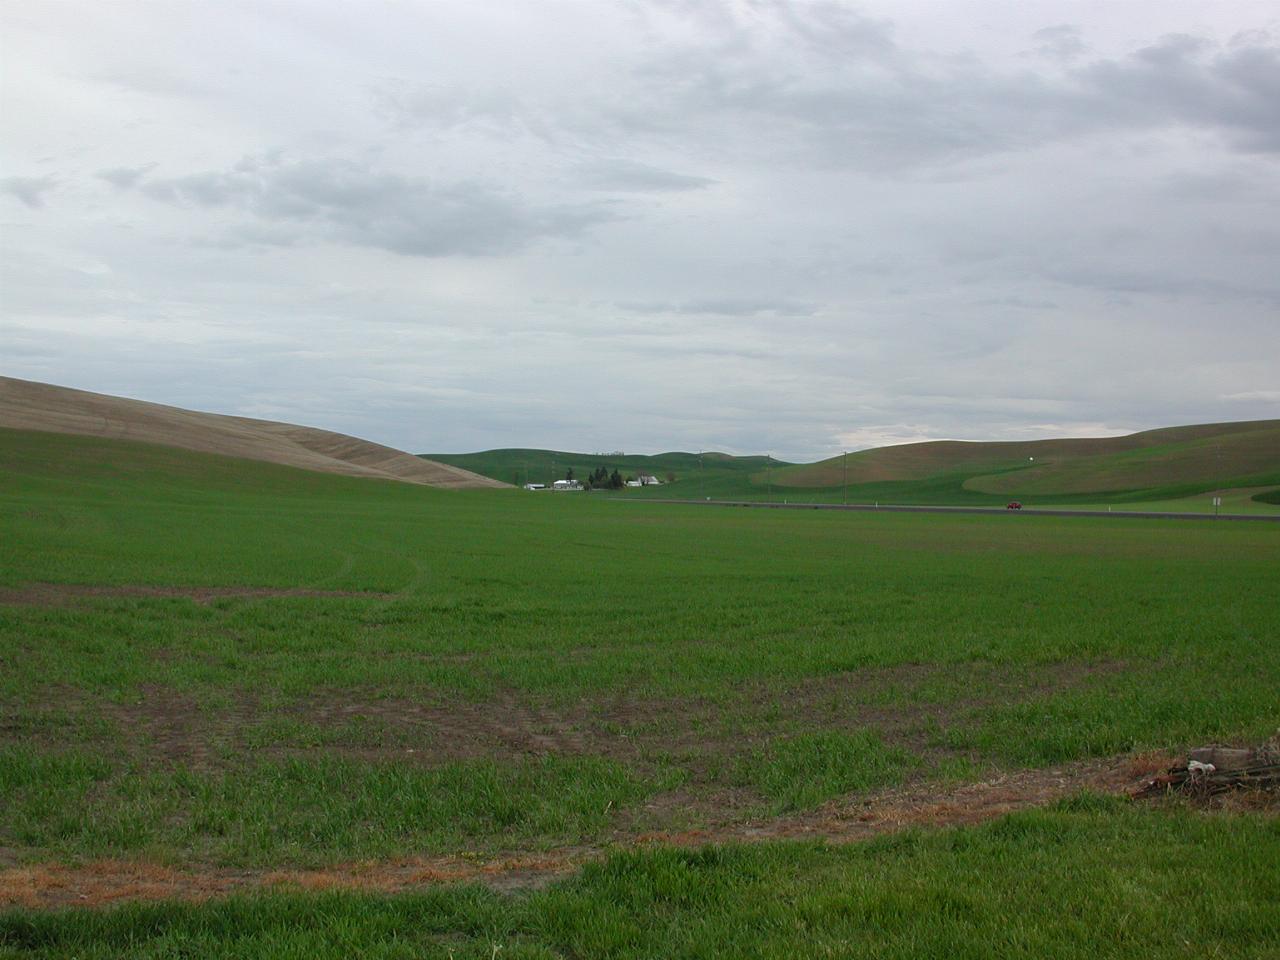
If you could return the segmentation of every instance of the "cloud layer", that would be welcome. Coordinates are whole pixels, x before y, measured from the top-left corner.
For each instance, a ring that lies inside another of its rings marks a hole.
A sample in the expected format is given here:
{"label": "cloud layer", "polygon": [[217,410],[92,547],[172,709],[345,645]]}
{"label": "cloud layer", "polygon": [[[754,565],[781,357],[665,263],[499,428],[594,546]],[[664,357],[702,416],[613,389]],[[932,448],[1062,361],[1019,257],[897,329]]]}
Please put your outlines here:
{"label": "cloud layer", "polygon": [[1187,8],[1160,3],[931,5],[658,1],[623,5],[485,6],[450,2],[394,5],[352,18],[350,8],[233,2],[211,9],[69,3],[6,11],[6,113],[0,209],[5,220],[3,341],[6,373],[179,404],[328,426],[419,451],[512,445],[641,450],[716,448],[810,460],[848,447],[935,437],[994,438],[1117,432],[1183,422],[1280,416],[1273,342],[1280,309],[1280,22],[1250,3]]}
{"label": "cloud layer", "polygon": [[[435,257],[504,255],[518,252],[538,238],[575,237],[589,227],[616,218],[605,205],[585,203],[533,206],[489,184],[467,181],[443,184],[383,171],[350,160],[332,159],[285,161],[279,157],[245,158],[226,170],[199,172],[173,178],[139,179],[141,192],[157,201],[191,208],[228,209],[248,215],[254,224],[238,234],[253,241],[291,245],[304,238],[374,248],[409,256]],[[101,171],[98,176],[127,187],[134,183],[118,171]]]}

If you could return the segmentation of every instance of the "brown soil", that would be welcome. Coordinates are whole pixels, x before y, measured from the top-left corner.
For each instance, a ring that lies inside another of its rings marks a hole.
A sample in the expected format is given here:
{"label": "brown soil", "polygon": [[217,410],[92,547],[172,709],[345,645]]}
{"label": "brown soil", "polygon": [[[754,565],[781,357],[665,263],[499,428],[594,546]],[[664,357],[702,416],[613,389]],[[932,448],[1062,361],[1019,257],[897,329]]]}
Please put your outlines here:
{"label": "brown soil", "polygon": [[[951,668],[954,676],[973,677],[973,688],[985,690],[983,697],[961,696],[945,702],[926,702],[911,693],[939,676],[938,666],[907,665],[864,670],[797,682],[780,689],[755,684],[743,685],[727,703],[701,698],[653,698],[627,692],[563,703],[539,702],[510,691],[483,702],[387,699],[346,691],[296,704],[288,713],[300,720],[330,729],[356,718],[376,724],[397,754],[411,747],[420,761],[554,754],[589,754],[634,762],[656,754],[673,755],[693,761],[739,752],[746,745],[805,730],[877,730],[887,741],[924,753],[946,753],[929,745],[928,726],[949,724],[976,707],[1026,700],[1048,690],[1075,687],[1101,674],[1123,669],[1124,664],[1054,664],[1016,679],[987,664]],[[886,699],[886,690],[901,691],[901,697]]]}
{"label": "brown soil", "polygon": [[[265,888],[290,888],[308,890],[350,889],[380,892],[403,891],[441,883],[474,882],[505,890],[541,885],[619,849],[656,844],[690,847],[708,844],[757,842],[780,839],[819,839],[833,843],[855,842],[910,827],[936,827],[979,823],[1019,809],[1043,805],[1085,789],[1116,794],[1134,783],[1132,757],[1080,763],[1051,770],[1025,771],[940,791],[923,785],[825,805],[817,811],[774,820],[731,823],[719,827],[680,833],[650,833],[616,837],[609,846],[563,848],[539,854],[511,853],[487,859],[463,857],[418,858],[384,862],[342,864],[315,870],[250,870],[175,868],[145,862],[99,861],[76,865],[41,864],[0,869],[0,905],[46,908],[101,905],[124,901],[171,899],[196,900]],[[1138,765],[1145,773],[1150,761]]]}
{"label": "brown soil", "polygon": [[396,449],[342,434],[292,424],[212,414],[0,376],[0,427],[136,441],[240,458],[263,461],[322,472],[387,479],[444,488],[501,488],[507,485],[457,467],[423,459]]}
{"label": "brown soil", "polygon": [[[63,691],[55,698],[61,708],[87,719],[99,717],[107,721],[137,760],[149,764],[174,762],[205,769],[248,758],[328,754],[368,761],[408,761],[425,766],[481,758],[505,762],[544,755],[605,757],[642,770],[675,760],[690,773],[698,798],[688,797],[689,809],[742,809],[760,798],[736,797],[709,771],[722,767],[724,759],[798,733],[816,730],[871,731],[933,763],[957,756],[956,751],[938,745],[936,732],[963,720],[970,711],[991,705],[1014,703],[1078,685],[1123,668],[1123,663],[1046,665],[1016,676],[983,664],[946,668],[953,696],[924,692],[943,672],[936,666],[907,665],[858,671],[797,682],[781,689],[746,683],[726,702],[703,698],[654,698],[627,691],[569,702],[548,702],[507,690],[484,701],[379,696],[376,690],[345,689],[324,692],[276,707],[251,692],[228,690],[228,699],[211,708],[165,685],[146,685],[125,702],[88,699],[78,690]],[[52,749],[69,746],[61,726],[38,723],[38,713],[18,713],[8,725],[0,704],[0,742],[16,738]]]}
{"label": "brown soil", "polygon": [[78,601],[106,598],[186,598],[204,605],[221,598],[302,597],[353,597],[379,599],[389,598],[392,594],[354,591],[342,591],[290,588],[207,586],[179,587],[169,586],[81,584],[40,583],[28,583],[18,587],[0,587],[0,605],[64,606]]}

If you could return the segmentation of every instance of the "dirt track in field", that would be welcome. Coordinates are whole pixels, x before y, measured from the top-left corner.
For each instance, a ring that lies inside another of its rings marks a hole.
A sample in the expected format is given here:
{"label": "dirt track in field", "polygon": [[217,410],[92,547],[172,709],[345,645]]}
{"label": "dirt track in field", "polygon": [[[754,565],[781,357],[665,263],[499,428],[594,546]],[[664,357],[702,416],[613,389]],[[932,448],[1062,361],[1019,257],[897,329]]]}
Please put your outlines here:
{"label": "dirt track in field", "polygon": [[286,423],[213,414],[0,376],[0,427],[128,440],[274,463],[322,472],[392,480],[443,488],[502,488],[508,485],[460,468],[419,458],[406,452],[339,433]]}
{"label": "dirt track in field", "polygon": [[[747,683],[736,685],[727,703],[717,698],[653,697],[624,690],[566,701],[551,700],[504,688],[477,702],[434,694],[389,696],[377,689],[318,690],[287,703],[264,702],[261,692],[232,689],[211,709],[187,692],[160,683],[142,683],[134,696],[107,702],[72,689],[57,692],[59,706],[80,717],[107,721],[134,760],[145,765],[174,763],[202,771],[226,766],[226,757],[265,759],[334,755],[371,763],[393,762],[423,767],[479,759],[513,762],[550,755],[604,757],[649,771],[674,756],[689,773],[694,791],[668,800],[698,820],[735,818],[760,798],[739,796],[713,773],[748,746],[770,743],[780,730],[873,731],[892,746],[908,750],[929,765],[953,759],[978,757],[937,743],[932,729],[963,721],[975,708],[1023,702],[1050,691],[1071,690],[1128,667],[1123,661],[1044,665],[1021,673],[981,663],[947,668],[956,691],[923,691],[938,684],[938,666],[905,664],[795,681],[783,686]],[[51,750],[86,746],[81,739],[60,739],[60,726],[43,724],[38,708],[7,714],[0,702],[0,746],[19,739]],[[202,602],[239,594],[214,588],[180,589],[95,587],[86,595],[71,587],[65,602],[117,596],[179,596]],[[303,729],[328,731],[325,745],[275,732],[265,738],[261,728],[278,720],[294,721]],[[422,652],[419,656],[429,662],[471,662],[474,654]],[[47,585],[26,585],[19,601],[41,605]],[[148,652],[156,662],[187,656],[181,648],[160,647]],[[631,825],[638,831],[655,820],[644,816]],[[248,597],[292,595],[292,591],[262,592]],[[0,587],[0,610],[11,599]],[[689,820],[678,816],[658,821]]]}
{"label": "dirt track in field", "polygon": [[346,597],[388,599],[392,594],[352,591],[338,591],[301,588],[239,587],[118,585],[43,583],[28,583],[18,587],[0,587],[0,605],[33,606],[64,606],[78,601],[106,598],[186,598],[203,605],[221,598],[304,597]]}
{"label": "dirt track in field", "polygon": [[806,814],[763,821],[734,822],[689,832],[619,835],[606,845],[570,847],[535,854],[512,852],[484,858],[463,856],[402,859],[388,862],[352,863],[314,870],[238,870],[222,868],[173,868],[145,862],[101,861],[72,865],[38,864],[0,869],[0,905],[43,909],[76,906],[92,907],[128,901],[199,900],[266,889],[318,891],[339,889],[389,893],[412,890],[443,883],[480,883],[502,891],[540,886],[618,850],[655,845],[685,847],[784,840],[818,840],[838,844],[857,842],[912,827],[940,827],[975,824],[1021,809],[1042,806],[1084,790],[1117,794],[1169,763],[1166,757],[1130,757],[1073,764],[1050,770],[1020,771],[982,782],[942,789],[926,784],[830,803]]}

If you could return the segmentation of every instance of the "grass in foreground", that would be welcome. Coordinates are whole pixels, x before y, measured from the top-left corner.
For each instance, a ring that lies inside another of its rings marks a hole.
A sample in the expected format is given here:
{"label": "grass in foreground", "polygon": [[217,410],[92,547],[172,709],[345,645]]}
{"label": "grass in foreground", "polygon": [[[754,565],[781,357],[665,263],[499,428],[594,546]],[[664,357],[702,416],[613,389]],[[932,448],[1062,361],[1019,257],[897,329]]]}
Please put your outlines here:
{"label": "grass in foreground", "polygon": [[546,890],[506,897],[474,886],[400,896],[265,894],[202,904],[153,904],[41,914],[21,911],[0,914],[0,957],[154,958],[199,957],[541,958],[820,957],[928,958],[1275,957],[1280,942],[1280,820],[1259,815],[1211,815],[1188,810],[1139,808],[1086,795],[1049,810],[1024,812],[978,828],[908,833],[849,847],[783,844],[621,852]]}
{"label": "grass in foreground", "polygon": [[[0,435],[0,791],[0,845],[13,860],[116,856],[215,864],[319,864],[359,858],[600,842],[618,833],[695,826],[711,818],[773,815],[914,777],[1061,762],[1205,740],[1264,740],[1277,726],[1279,612],[1274,585],[1280,530],[1266,525],[1203,525],[1076,518],[916,516],[720,510],[532,495],[516,491],[457,493],[337,477],[115,441],[7,432]],[[261,593],[192,599],[183,588],[248,585]],[[63,594],[28,590],[31,581],[70,585]]]}

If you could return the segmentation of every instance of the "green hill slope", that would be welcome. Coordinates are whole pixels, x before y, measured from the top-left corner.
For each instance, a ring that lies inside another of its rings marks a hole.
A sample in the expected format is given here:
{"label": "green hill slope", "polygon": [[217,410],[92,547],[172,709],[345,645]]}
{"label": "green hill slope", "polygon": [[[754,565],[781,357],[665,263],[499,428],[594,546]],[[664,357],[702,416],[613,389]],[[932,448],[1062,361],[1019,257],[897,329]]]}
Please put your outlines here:
{"label": "green hill slope", "polygon": [[[1002,479],[989,485],[966,484],[967,488],[1004,492],[1022,488],[1020,481],[1028,476],[1037,492],[1070,492],[1127,489],[1179,482],[1213,481],[1220,478],[1280,470],[1280,420],[1173,427],[1108,438],[1055,439],[1014,442],[933,441],[860,451],[847,456],[848,483],[855,484],[923,479],[962,472],[971,477],[999,474]],[[774,481],[784,486],[818,487],[840,485],[844,468],[841,456],[780,471]],[[1108,458],[1127,457],[1128,468],[1118,470]],[[1061,477],[1064,485],[1040,482],[1043,477]],[[1060,473],[1068,462],[1074,465],[1066,475]]]}
{"label": "green hill slope", "polygon": [[874,449],[777,471],[772,482],[795,492],[840,488],[846,472],[850,498],[909,503],[992,503],[1012,497],[1043,503],[1167,500],[1214,490],[1280,485],[1280,420],[1184,426],[1147,431],[1121,437],[1002,442],[938,441]]}
{"label": "green hill slope", "polygon": [[1271,489],[1280,486],[1280,420],[1178,426],[1147,431],[1121,437],[1053,439],[1011,442],[937,441],[878,448],[809,464],[789,464],[763,457],[734,457],[723,454],[591,455],[556,451],[507,449],[460,455],[425,454],[432,459],[511,483],[562,478],[570,467],[579,478],[602,466],[628,474],[650,473],[664,480],[674,474],[676,484],[628,491],[628,495],[728,499],[775,499],[923,504],[997,505],[1014,498],[1041,504],[1164,502],[1220,490],[1250,489],[1250,502],[1263,509],[1276,501]]}
{"label": "green hill slope", "polygon": [[762,456],[737,457],[717,452],[694,453],[672,452],[654,455],[622,454],[591,454],[535,449],[511,448],[468,454],[420,454],[425,458],[518,485],[531,481],[548,484],[554,479],[564,479],[571,468],[575,478],[584,478],[601,467],[611,472],[616,469],[623,476],[653,475],[662,481],[662,486],[628,491],[632,495],[657,495],[663,493],[684,498],[699,496],[728,497],[751,491],[753,474],[792,465]]}

